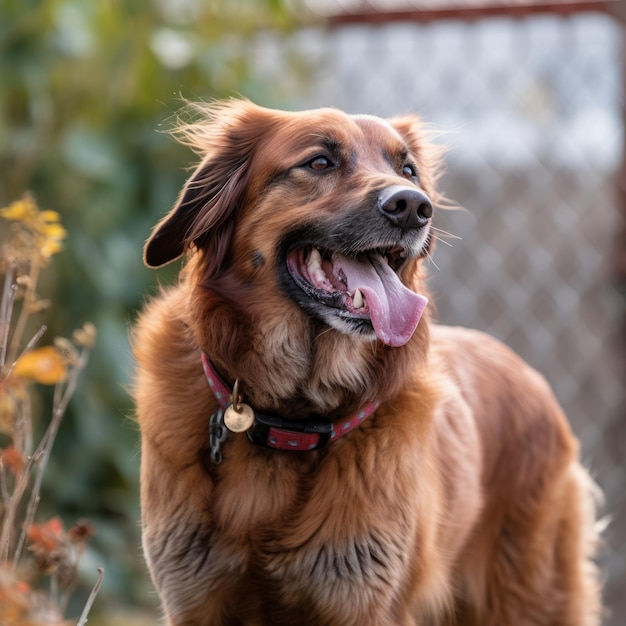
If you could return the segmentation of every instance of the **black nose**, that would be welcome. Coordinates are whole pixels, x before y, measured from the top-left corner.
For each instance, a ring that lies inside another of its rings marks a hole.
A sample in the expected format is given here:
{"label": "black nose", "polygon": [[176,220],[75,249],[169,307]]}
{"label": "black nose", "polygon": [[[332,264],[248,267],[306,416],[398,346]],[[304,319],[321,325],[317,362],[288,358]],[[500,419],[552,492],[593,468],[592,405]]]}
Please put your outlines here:
{"label": "black nose", "polygon": [[432,216],[433,212],[433,206],[428,196],[418,189],[399,185],[395,185],[384,190],[379,194],[378,207],[380,211],[392,224],[405,230],[419,228],[425,225]]}

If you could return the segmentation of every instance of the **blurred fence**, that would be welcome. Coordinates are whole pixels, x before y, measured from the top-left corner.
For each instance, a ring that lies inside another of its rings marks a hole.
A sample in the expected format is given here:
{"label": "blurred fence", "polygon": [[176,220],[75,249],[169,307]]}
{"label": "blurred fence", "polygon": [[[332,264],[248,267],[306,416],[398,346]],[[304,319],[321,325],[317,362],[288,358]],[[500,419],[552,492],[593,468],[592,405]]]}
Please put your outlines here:
{"label": "blurred fence", "polygon": [[626,560],[626,400],[624,291],[620,292],[616,260],[624,255],[622,195],[618,193],[624,152],[622,65],[623,24],[605,11],[612,2],[568,2],[540,11],[502,8],[479,11],[438,10],[434,0],[428,10],[393,14],[352,15],[338,12],[331,1],[324,2],[332,26],[305,28],[280,45],[268,37],[257,40],[258,71],[269,80],[279,80],[284,56],[298,55],[315,69],[305,97],[292,104],[299,107],[333,105],[351,112],[366,112],[385,116],[412,110],[445,132],[448,171],[441,184],[447,196],[468,210],[440,214],[438,226],[462,238],[438,245],[431,269],[431,284],[441,322],[481,328],[505,341],[549,379],[582,444],[582,455],[606,494],[605,512],[614,519],[606,535],[603,565],[607,573],[606,600],[613,615],[605,622],[614,626],[626,624],[625,564]]}

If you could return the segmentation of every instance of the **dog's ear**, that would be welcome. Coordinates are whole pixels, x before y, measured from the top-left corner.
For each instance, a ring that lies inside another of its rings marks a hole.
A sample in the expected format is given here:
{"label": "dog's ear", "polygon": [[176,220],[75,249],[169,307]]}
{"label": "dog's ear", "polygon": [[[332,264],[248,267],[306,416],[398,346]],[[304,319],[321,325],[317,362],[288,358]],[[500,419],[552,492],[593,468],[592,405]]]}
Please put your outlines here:
{"label": "dog's ear", "polygon": [[267,117],[267,110],[245,100],[216,103],[211,105],[197,104],[189,106],[201,115],[199,121],[179,125],[172,133],[181,143],[189,146],[203,157],[201,162],[183,188],[176,204],[169,214],[156,225],[144,248],[144,263],[150,267],[159,267],[179,258],[191,247],[205,250],[209,274],[219,273],[225,261],[236,215],[243,202],[251,171],[250,165],[259,136],[264,132],[263,119]]}

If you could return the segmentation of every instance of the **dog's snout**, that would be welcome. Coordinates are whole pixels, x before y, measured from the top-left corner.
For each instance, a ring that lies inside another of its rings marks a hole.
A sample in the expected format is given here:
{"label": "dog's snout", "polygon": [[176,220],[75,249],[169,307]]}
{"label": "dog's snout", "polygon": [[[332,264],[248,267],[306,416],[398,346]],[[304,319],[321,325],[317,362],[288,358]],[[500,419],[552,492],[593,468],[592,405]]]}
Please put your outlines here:
{"label": "dog's snout", "polygon": [[380,193],[378,201],[379,210],[392,224],[405,230],[419,228],[425,225],[432,216],[433,212],[433,207],[432,203],[426,194],[418,189],[402,186],[391,186]]}

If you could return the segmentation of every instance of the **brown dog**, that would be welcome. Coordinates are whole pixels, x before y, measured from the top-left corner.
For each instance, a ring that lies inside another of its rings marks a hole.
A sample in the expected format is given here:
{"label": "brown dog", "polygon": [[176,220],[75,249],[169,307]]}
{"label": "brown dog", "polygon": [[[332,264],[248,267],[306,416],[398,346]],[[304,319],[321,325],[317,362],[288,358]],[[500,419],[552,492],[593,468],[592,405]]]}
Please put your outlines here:
{"label": "brown dog", "polygon": [[164,290],[146,307],[133,336],[138,369],[135,391],[142,441],[143,546],[151,573],[170,625],[343,625],[366,626],[445,624],[488,626],[566,626],[599,624],[599,584],[591,559],[594,546],[593,485],[577,461],[577,444],[545,380],[502,345],[479,332],[433,326],[429,320],[421,260],[430,248],[438,157],[413,116],[387,120],[326,109],[296,113],[267,110],[244,100],[197,107],[201,119],[179,128],[180,137],[203,157],[171,213],[156,227],[145,248],[145,263],[156,268],[189,253],[178,284]]}

